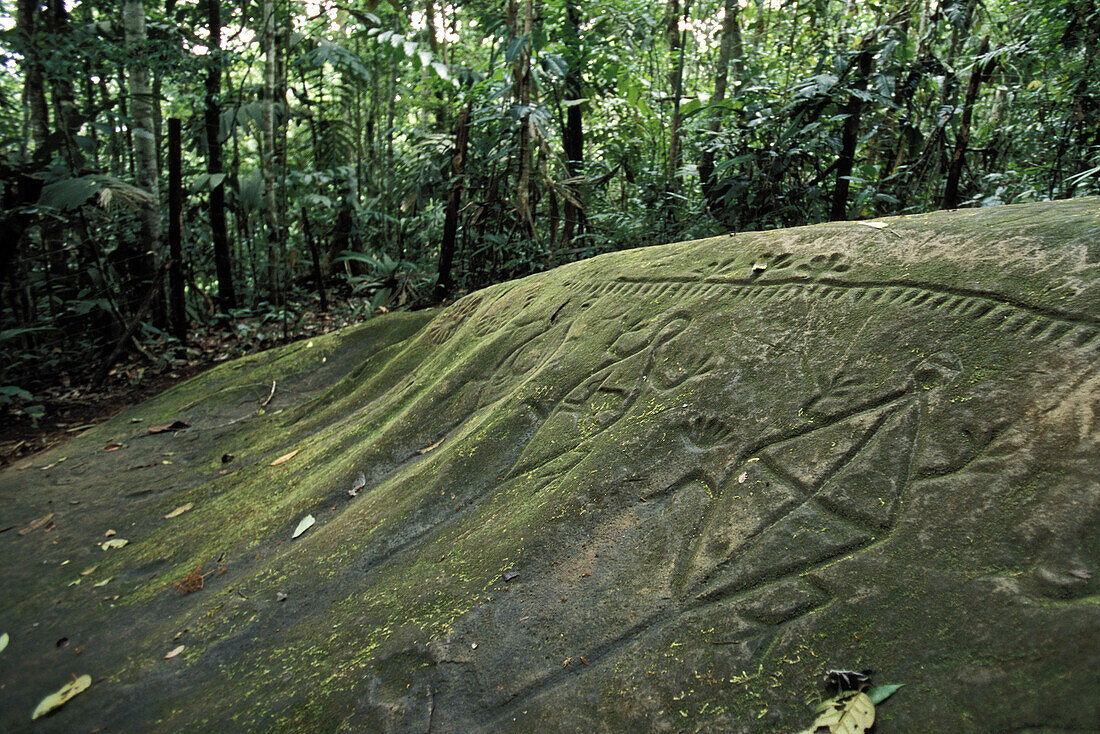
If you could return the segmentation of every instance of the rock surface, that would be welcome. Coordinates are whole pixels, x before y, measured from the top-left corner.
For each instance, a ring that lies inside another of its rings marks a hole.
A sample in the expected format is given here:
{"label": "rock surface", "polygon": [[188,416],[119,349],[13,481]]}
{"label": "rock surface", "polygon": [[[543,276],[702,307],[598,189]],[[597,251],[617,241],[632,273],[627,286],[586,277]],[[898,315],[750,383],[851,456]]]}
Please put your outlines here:
{"label": "rock surface", "polygon": [[[0,654],[0,730],[27,731],[37,702],[79,674],[91,674],[92,687],[32,726],[40,731],[792,731],[809,725],[825,668],[874,668],[875,682],[906,684],[880,708],[878,731],[1095,731],[1100,722],[1100,595],[1100,200],[1083,199],[738,235],[614,254],[474,293],[442,312],[397,315],[223,366],[0,476],[0,628],[12,641]],[[179,419],[189,427],[150,433]]]}

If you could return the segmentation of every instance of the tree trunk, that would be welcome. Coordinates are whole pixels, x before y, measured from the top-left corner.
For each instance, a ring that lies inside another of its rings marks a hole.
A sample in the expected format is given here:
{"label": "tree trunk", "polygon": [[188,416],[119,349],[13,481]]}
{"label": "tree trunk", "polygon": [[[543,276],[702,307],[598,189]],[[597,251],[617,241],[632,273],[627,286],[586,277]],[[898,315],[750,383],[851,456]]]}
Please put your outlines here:
{"label": "tree trunk", "polygon": [[17,11],[17,27],[23,60],[24,83],[23,88],[23,101],[27,121],[25,138],[28,150],[35,151],[45,144],[49,131],[49,117],[41,55],[40,31],[41,33],[40,4],[37,0],[19,0]]}
{"label": "tree trunk", "polygon": [[729,70],[732,61],[735,78],[740,81],[744,75],[743,56],[743,47],[739,19],[740,5],[737,0],[725,0],[723,25],[715,74],[714,93],[711,102],[713,110],[707,127],[712,139],[702,155],[699,167],[699,173],[702,190],[709,206],[713,207],[717,204],[713,178],[715,153],[713,140],[721,130],[724,102],[728,88]]}
{"label": "tree trunk", "polygon": [[942,204],[943,209],[952,209],[958,206],[960,180],[965,161],[965,153],[969,143],[973,109],[983,80],[992,72],[994,61],[991,59],[983,63],[981,59],[989,50],[989,39],[987,35],[983,40],[971,73],[964,101],[963,110],[954,150],[949,167]]}
{"label": "tree trunk", "polygon": [[281,303],[279,284],[279,266],[281,258],[281,234],[277,206],[275,170],[276,157],[274,115],[276,67],[278,62],[276,57],[274,0],[264,0],[262,8],[262,43],[265,59],[263,81],[263,100],[261,114],[261,131],[262,147],[260,164],[264,185],[265,216],[267,227],[267,292],[270,303]]}
{"label": "tree trunk", "polygon": [[[667,34],[670,45],[670,56],[673,66],[670,76],[671,95],[673,104],[673,110],[669,132],[669,146],[666,194],[675,194],[679,188],[678,174],[681,155],[680,151],[681,101],[687,34],[686,30],[679,30],[679,15],[672,12],[676,9],[677,0],[670,0],[668,6],[670,16],[667,21]],[[683,8],[683,18],[685,22],[689,19],[691,0],[685,0]],[[671,196],[666,196],[666,203],[672,212]]]}
{"label": "tree trunk", "polygon": [[[522,27],[518,19],[513,22],[514,35],[527,37],[526,45],[515,60],[513,71],[515,90],[515,102],[523,111],[519,127],[518,164],[516,191],[516,209],[520,219],[520,224],[526,235],[532,238],[537,238],[532,203],[533,142],[535,133],[533,117],[530,112],[531,98],[531,61],[532,57],[534,6],[533,0],[524,0]],[[515,18],[517,11],[513,0],[509,8],[510,17]]]}
{"label": "tree trunk", "polygon": [[[582,46],[580,35],[582,16],[575,0],[566,0],[566,41],[569,52],[567,59],[568,68],[564,84],[564,91],[567,102],[566,119],[563,135],[563,147],[566,159],[566,166],[570,179],[582,175],[584,168],[584,148],[583,105],[577,102],[585,97],[583,78],[586,52]],[[575,205],[569,196],[564,199],[563,216],[564,221],[561,242],[562,248],[568,248],[576,232],[583,223],[584,210]]]}
{"label": "tree trunk", "polygon": [[150,194],[152,200],[139,205],[140,240],[137,248],[133,282],[128,284],[129,301],[132,307],[138,306],[153,280],[155,253],[160,250],[161,230],[156,142],[153,119],[151,82],[148,65],[147,42],[144,9],[141,0],[125,0],[123,10],[125,37],[129,55],[129,78],[130,114],[132,121],[132,145],[136,185]]}
{"label": "tree trunk", "polygon": [[168,241],[169,247],[169,297],[172,332],[181,345],[187,343],[187,321],[184,297],[183,258],[182,253],[182,207],[183,203],[181,121],[177,118],[168,118],[168,167],[169,183],[168,187],[169,211]]}
{"label": "tree trunk", "polygon": [[459,214],[465,181],[464,176],[470,117],[473,106],[472,100],[460,113],[455,126],[455,149],[451,160],[450,173],[451,181],[445,215],[444,231],[441,245],[435,299],[440,302],[448,296],[453,287],[452,277],[451,273],[456,245]]}
{"label": "tree trunk", "polygon": [[220,0],[207,0],[207,16],[209,33],[208,46],[209,50],[207,74],[205,80],[204,121],[207,150],[207,171],[210,176],[223,175],[223,181],[212,187],[209,196],[209,211],[214,260],[218,281],[218,296],[219,310],[224,314],[237,307],[235,291],[232,276],[232,265],[225,213],[225,194],[222,141],[220,132],[221,108],[219,99],[222,73]]}
{"label": "tree trunk", "polygon": [[[851,177],[859,134],[859,125],[863,102],[859,96],[851,94],[846,107],[846,116],[843,129],[841,151],[838,159],[836,180],[830,213],[830,220],[847,220],[847,202]],[[857,63],[857,77],[853,80],[852,89],[862,92],[866,88],[873,66],[874,55],[865,48],[859,52]]]}
{"label": "tree trunk", "polygon": [[303,236],[311,255],[315,285],[319,296],[319,310],[326,313],[328,309],[328,301],[325,286],[325,280],[322,271],[318,246],[313,236],[311,225],[306,207],[302,205],[301,209]]}

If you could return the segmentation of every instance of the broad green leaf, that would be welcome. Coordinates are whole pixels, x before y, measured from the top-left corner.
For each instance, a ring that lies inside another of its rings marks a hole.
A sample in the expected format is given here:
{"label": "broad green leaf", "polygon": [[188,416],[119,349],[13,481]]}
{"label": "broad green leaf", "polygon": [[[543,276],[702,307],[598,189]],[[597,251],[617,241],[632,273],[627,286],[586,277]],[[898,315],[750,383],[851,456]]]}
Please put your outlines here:
{"label": "broad green leaf", "polygon": [[44,698],[37,706],[32,714],[32,721],[48,714],[60,707],[72,698],[87,689],[91,684],[91,676],[84,675],[75,678],[56,692]]}
{"label": "broad green leaf", "polygon": [[438,61],[432,61],[431,66],[441,79],[448,82],[450,79],[450,72],[447,65]]}
{"label": "broad green leaf", "polygon": [[129,540],[120,538],[113,538],[102,543],[102,550],[107,551],[107,550],[121,548],[128,544]]}
{"label": "broad green leaf", "polygon": [[67,179],[46,185],[42,190],[38,204],[62,210],[69,210],[77,208],[87,202],[87,200],[101,191],[104,187],[98,182],[94,176],[85,176],[76,178]]}
{"label": "broad green leaf", "polygon": [[10,639],[9,633],[2,633],[0,636],[0,653],[8,646]]}
{"label": "broad green leaf", "polygon": [[808,731],[817,734],[864,734],[875,721],[875,705],[866,693],[853,691],[823,702],[818,707],[819,715]]}
{"label": "broad green leaf", "polygon": [[876,686],[868,690],[867,694],[874,704],[877,705],[901,688],[905,684],[892,684],[888,685]]}
{"label": "broad green leaf", "polygon": [[292,539],[298,538],[300,536],[316,523],[315,519],[310,513],[300,521],[293,534]]}

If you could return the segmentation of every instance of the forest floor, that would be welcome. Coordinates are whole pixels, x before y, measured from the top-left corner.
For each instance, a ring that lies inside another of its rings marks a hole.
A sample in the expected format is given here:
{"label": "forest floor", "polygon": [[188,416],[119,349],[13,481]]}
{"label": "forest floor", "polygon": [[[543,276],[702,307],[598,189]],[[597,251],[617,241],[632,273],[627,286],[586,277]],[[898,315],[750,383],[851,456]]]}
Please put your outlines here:
{"label": "forest floor", "polygon": [[328,313],[306,311],[291,324],[263,316],[236,319],[229,327],[210,324],[191,330],[187,347],[183,350],[155,341],[143,342],[141,351],[134,347],[118,361],[101,387],[93,391],[89,386],[99,364],[89,364],[85,369],[48,376],[34,392],[36,403],[44,408],[44,414],[36,420],[25,412],[8,408],[0,409],[0,468],[20,459],[55,447],[86,430],[107,420],[127,408],[140,403],[222,362],[265,350],[297,340],[330,332],[369,318],[357,307],[360,299],[335,303]]}

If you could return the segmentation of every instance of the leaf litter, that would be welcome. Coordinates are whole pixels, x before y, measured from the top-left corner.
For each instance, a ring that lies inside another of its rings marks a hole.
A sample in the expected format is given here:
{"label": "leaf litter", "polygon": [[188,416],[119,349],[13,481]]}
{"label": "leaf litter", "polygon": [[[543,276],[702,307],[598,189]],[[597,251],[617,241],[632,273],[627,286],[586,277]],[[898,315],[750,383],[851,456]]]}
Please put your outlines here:
{"label": "leaf litter", "polygon": [[798,734],[862,734],[870,730],[876,719],[876,706],[901,688],[905,684],[893,684],[871,687],[872,669],[858,671],[835,669],[826,671],[825,684],[837,694],[820,703],[815,710],[817,716],[813,724]]}
{"label": "leaf litter", "polygon": [[194,503],[190,502],[177,507],[163,517],[166,519],[171,519],[179,516],[188,511],[194,507]]}
{"label": "leaf litter", "polygon": [[296,449],[292,451],[279,457],[270,463],[270,466],[276,466],[281,464],[291,459],[299,453],[301,449]]}
{"label": "leaf litter", "polygon": [[296,539],[304,533],[315,524],[316,520],[312,514],[308,514],[299,523],[293,533],[292,539]]}
{"label": "leaf litter", "polygon": [[91,676],[83,675],[78,677],[74,675],[73,680],[54,693],[47,696],[39,703],[32,714],[32,721],[49,714],[62,706],[75,696],[89,688],[91,684]]}
{"label": "leaf litter", "polygon": [[366,485],[366,481],[364,473],[360,472],[352,484],[348,492],[349,496],[354,497],[358,496],[362,490]]}

